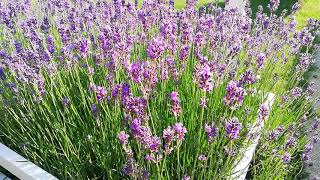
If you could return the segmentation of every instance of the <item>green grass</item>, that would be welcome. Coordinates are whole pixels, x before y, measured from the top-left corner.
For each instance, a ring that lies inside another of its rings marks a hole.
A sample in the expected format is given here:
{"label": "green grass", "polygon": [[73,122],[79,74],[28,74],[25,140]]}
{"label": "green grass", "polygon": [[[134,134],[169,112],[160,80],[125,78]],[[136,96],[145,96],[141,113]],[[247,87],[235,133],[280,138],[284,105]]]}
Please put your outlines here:
{"label": "green grass", "polygon": [[[280,6],[277,12],[275,13],[279,15],[284,9],[287,9],[289,15],[292,5],[298,2],[300,3],[301,7],[295,15],[296,19],[298,23],[298,29],[300,29],[304,27],[307,23],[306,23],[309,18],[311,18],[320,19],[320,0],[281,0],[280,2]],[[263,6],[265,11],[268,12],[267,7],[269,0],[251,0],[251,8],[253,13],[253,17],[255,17],[255,13],[257,12],[259,4]]]}
{"label": "green grass", "polygon": [[301,28],[306,25],[306,21],[310,18],[320,19],[320,0],[303,0],[301,3],[301,8],[295,15],[298,22],[298,28],[302,29]]}

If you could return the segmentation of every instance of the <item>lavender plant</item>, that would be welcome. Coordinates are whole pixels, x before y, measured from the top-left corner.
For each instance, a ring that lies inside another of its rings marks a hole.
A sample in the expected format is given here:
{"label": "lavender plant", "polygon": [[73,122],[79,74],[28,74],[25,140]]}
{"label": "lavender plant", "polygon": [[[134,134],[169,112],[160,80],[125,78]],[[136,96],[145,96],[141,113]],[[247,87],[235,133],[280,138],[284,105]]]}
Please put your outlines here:
{"label": "lavender plant", "polygon": [[[302,161],[293,161],[293,153],[298,153],[305,142],[303,134],[297,134],[299,118],[310,112],[312,87],[300,87],[301,78],[312,62],[313,31],[319,27],[319,21],[310,20],[310,25],[301,31],[296,31],[294,18],[284,19],[284,14],[280,16],[264,14],[261,8],[255,19],[251,21],[250,8],[245,15],[235,8],[222,9],[212,4],[201,10],[195,8],[197,1],[187,0],[185,9],[178,11],[173,8],[174,2],[145,0],[141,8],[135,3],[117,0],[112,1],[89,1],[49,0],[41,1],[19,0],[0,3],[0,73],[1,141],[61,179],[118,179],[122,178],[139,179],[228,179],[241,154],[237,151],[249,136],[248,132],[256,120],[267,122],[267,130],[279,125],[273,136],[278,137],[286,132],[279,128],[293,122],[292,132],[280,139],[274,139],[276,151],[281,151],[277,164],[282,162],[283,172],[291,168],[289,164]],[[268,92],[274,92],[278,98],[276,108],[268,109],[263,103]],[[271,171],[253,163],[252,175],[261,177]],[[279,3],[271,1],[269,9],[275,11]],[[269,151],[258,150],[258,154],[265,158]],[[310,151],[308,147],[302,155],[304,160]],[[286,143],[282,150],[279,144]],[[288,174],[280,174],[285,178]]]}

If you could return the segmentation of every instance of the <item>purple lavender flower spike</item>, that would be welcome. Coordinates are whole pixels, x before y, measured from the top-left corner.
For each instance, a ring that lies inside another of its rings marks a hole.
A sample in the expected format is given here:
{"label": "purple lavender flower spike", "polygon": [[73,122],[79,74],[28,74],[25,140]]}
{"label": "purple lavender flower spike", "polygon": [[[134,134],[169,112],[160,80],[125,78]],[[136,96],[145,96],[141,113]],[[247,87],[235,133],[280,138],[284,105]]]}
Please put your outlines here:
{"label": "purple lavender flower spike", "polygon": [[232,118],[228,121],[226,121],[225,128],[226,133],[228,138],[231,140],[238,139],[239,137],[240,132],[242,128],[242,124],[239,122],[238,118],[234,117]]}
{"label": "purple lavender flower spike", "polygon": [[297,98],[301,97],[302,93],[302,89],[300,87],[296,87],[292,89],[291,92],[291,93],[294,98],[295,99],[299,99]]}
{"label": "purple lavender flower spike", "polygon": [[245,84],[245,83],[250,85],[255,83],[256,82],[256,78],[251,70],[248,70],[246,71],[241,75],[239,83],[241,84]]}
{"label": "purple lavender flower spike", "polygon": [[122,131],[118,134],[118,138],[119,140],[121,145],[126,145],[128,142],[129,135],[127,134],[123,131]]}
{"label": "purple lavender flower spike", "polygon": [[106,98],[107,94],[107,89],[105,87],[97,86],[96,86],[95,90],[96,96],[98,101],[100,102]]}
{"label": "purple lavender flower spike", "polygon": [[187,133],[187,129],[185,128],[181,122],[178,123],[177,122],[173,128],[176,134],[177,140],[184,140],[185,134]]}
{"label": "purple lavender flower spike", "polygon": [[68,97],[64,97],[62,101],[63,106],[66,107],[70,104],[70,99],[69,101]]}
{"label": "purple lavender flower spike", "polygon": [[268,116],[269,112],[269,108],[267,104],[262,104],[259,109],[258,114],[258,118],[261,120],[263,120]]}
{"label": "purple lavender flower spike", "polygon": [[264,67],[264,63],[266,56],[265,58],[265,54],[261,53],[260,52],[257,56],[257,65],[258,69],[262,69]]}
{"label": "purple lavender flower spike", "polygon": [[176,117],[179,116],[180,116],[181,112],[180,100],[179,95],[177,92],[173,92],[171,93],[170,93],[171,109],[172,114]]}
{"label": "purple lavender flower spike", "polygon": [[246,94],[243,88],[239,86],[238,85],[235,81],[230,81],[227,86],[226,89],[226,94],[224,98],[224,101],[226,105],[232,107],[230,108],[235,109],[241,106],[243,102],[244,98]]}
{"label": "purple lavender flower spike", "polygon": [[206,161],[207,159],[207,157],[205,155],[201,154],[198,158],[199,161]]}
{"label": "purple lavender flower spike", "polygon": [[213,142],[214,138],[218,136],[219,133],[219,129],[213,125],[211,125],[205,124],[205,131],[207,135],[208,140],[211,144]]}
{"label": "purple lavender flower spike", "polygon": [[282,160],[284,164],[289,164],[291,160],[291,156],[290,153],[287,152],[283,155]]}
{"label": "purple lavender flower spike", "polygon": [[199,82],[198,83],[199,86],[202,91],[207,92],[211,92],[213,90],[214,86],[213,79],[212,80],[213,74],[209,66],[210,65],[205,64],[200,67],[200,68],[198,67],[196,74]]}
{"label": "purple lavender flower spike", "polygon": [[190,180],[191,179],[190,176],[186,175],[185,174],[182,178],[182,180]]}
{"label": "purple lavender flower spike", "polygon": [[2,67],[0,65],[0,78],[4,81],[6,78],[6,76]]}
{"label": "purple lavender flower spike", "polygon": [[79,41],[78,47],[80,54],[82,58],[87,58],[89,51],[89,44],[87,40],[83,39]]}
{"label": "purple lavender flower spike", "polygon": [[160,58],[164,52],[165,50],[165,44],[163,40],[161,39],[163,38],[158,37],[156,38],[154,38],[149,44],[147,50],[148,57],[153,60],[156,60]]}
{"label": "purple lavender flower spike", "polygon": [[296,147],[297,144],[296,139],[295,137],[289,137],[286,142],[286,143],[285,147],[288,148]]}

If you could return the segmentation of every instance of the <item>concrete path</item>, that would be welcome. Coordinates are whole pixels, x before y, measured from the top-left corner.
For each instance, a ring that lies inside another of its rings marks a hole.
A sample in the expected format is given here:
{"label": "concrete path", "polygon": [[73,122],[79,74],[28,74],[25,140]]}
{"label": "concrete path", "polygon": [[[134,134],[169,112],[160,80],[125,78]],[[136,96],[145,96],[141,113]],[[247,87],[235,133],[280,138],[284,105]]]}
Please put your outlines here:
{"label": "concrete path", "polygon": [[[312,155],[312,162],[311,166],[307,166],[305,170],[309,175],[308,179],[313,180],[320,180],[320,143],[316,143],[318,144],[315,144]],[[315,87],[317,91],[315,94],[315,97],[320,97],[320,50],[319,48],[315,56],[315,64],[317,68],[312,74],[312,76],[309,80],[315,82]],[[320,106],[320,101],[318,101],[315,105],[314,110],[317,111],[319,110]],[[320,140],[320,134],[319,134],[317,136]]]}

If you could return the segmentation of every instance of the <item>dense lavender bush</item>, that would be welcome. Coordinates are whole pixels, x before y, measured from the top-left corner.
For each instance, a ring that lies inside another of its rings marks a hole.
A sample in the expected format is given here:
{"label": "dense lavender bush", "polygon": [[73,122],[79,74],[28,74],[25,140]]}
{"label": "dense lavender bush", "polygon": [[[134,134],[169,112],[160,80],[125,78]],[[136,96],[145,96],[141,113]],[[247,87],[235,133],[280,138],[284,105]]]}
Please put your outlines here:
{"label": "dense lavender bush", "polygon": [[[279,5],[279,1],[270,1],[271,15],[264,14],[262,8],[257,12],[256,19],[251,20],[249,8],[246,15],[233,8],[222,9],[212,4],[198,11],[195,7],[196,0],[189,0],[185,9],[178,11],[173,9],[174,2],[145,0],[141,8],[135,3],[117,0],[112,2],[96,1],[47,0],[42,1],[18,0],[0,3],[0,77],[1,107],[0,140],[61,179],[118,179],[122,178],[139,179],[221,179],[229,177],[241,154],[237,149],[247,145],[245,140],[253,136],[248,133],[254,122],[266,123],[266,129],[250,172],[253,177],[284,178],[291,176],[309,156],[314,142],[306,142],[305,135],[301,131],[307,119],[314,119],[311,111],[313,87],[299,84],[304,73],[312,63],[311,51],[314,31],[319,27],[319,21],[310,20],[309,25],[301,31],[295,30],[296,23],[293,17],[276,16],[272,13]],[[276,105],[271,110],[263,103],[268,92],[276,93]],[[273,168],[280,172],[275,173]]]}

